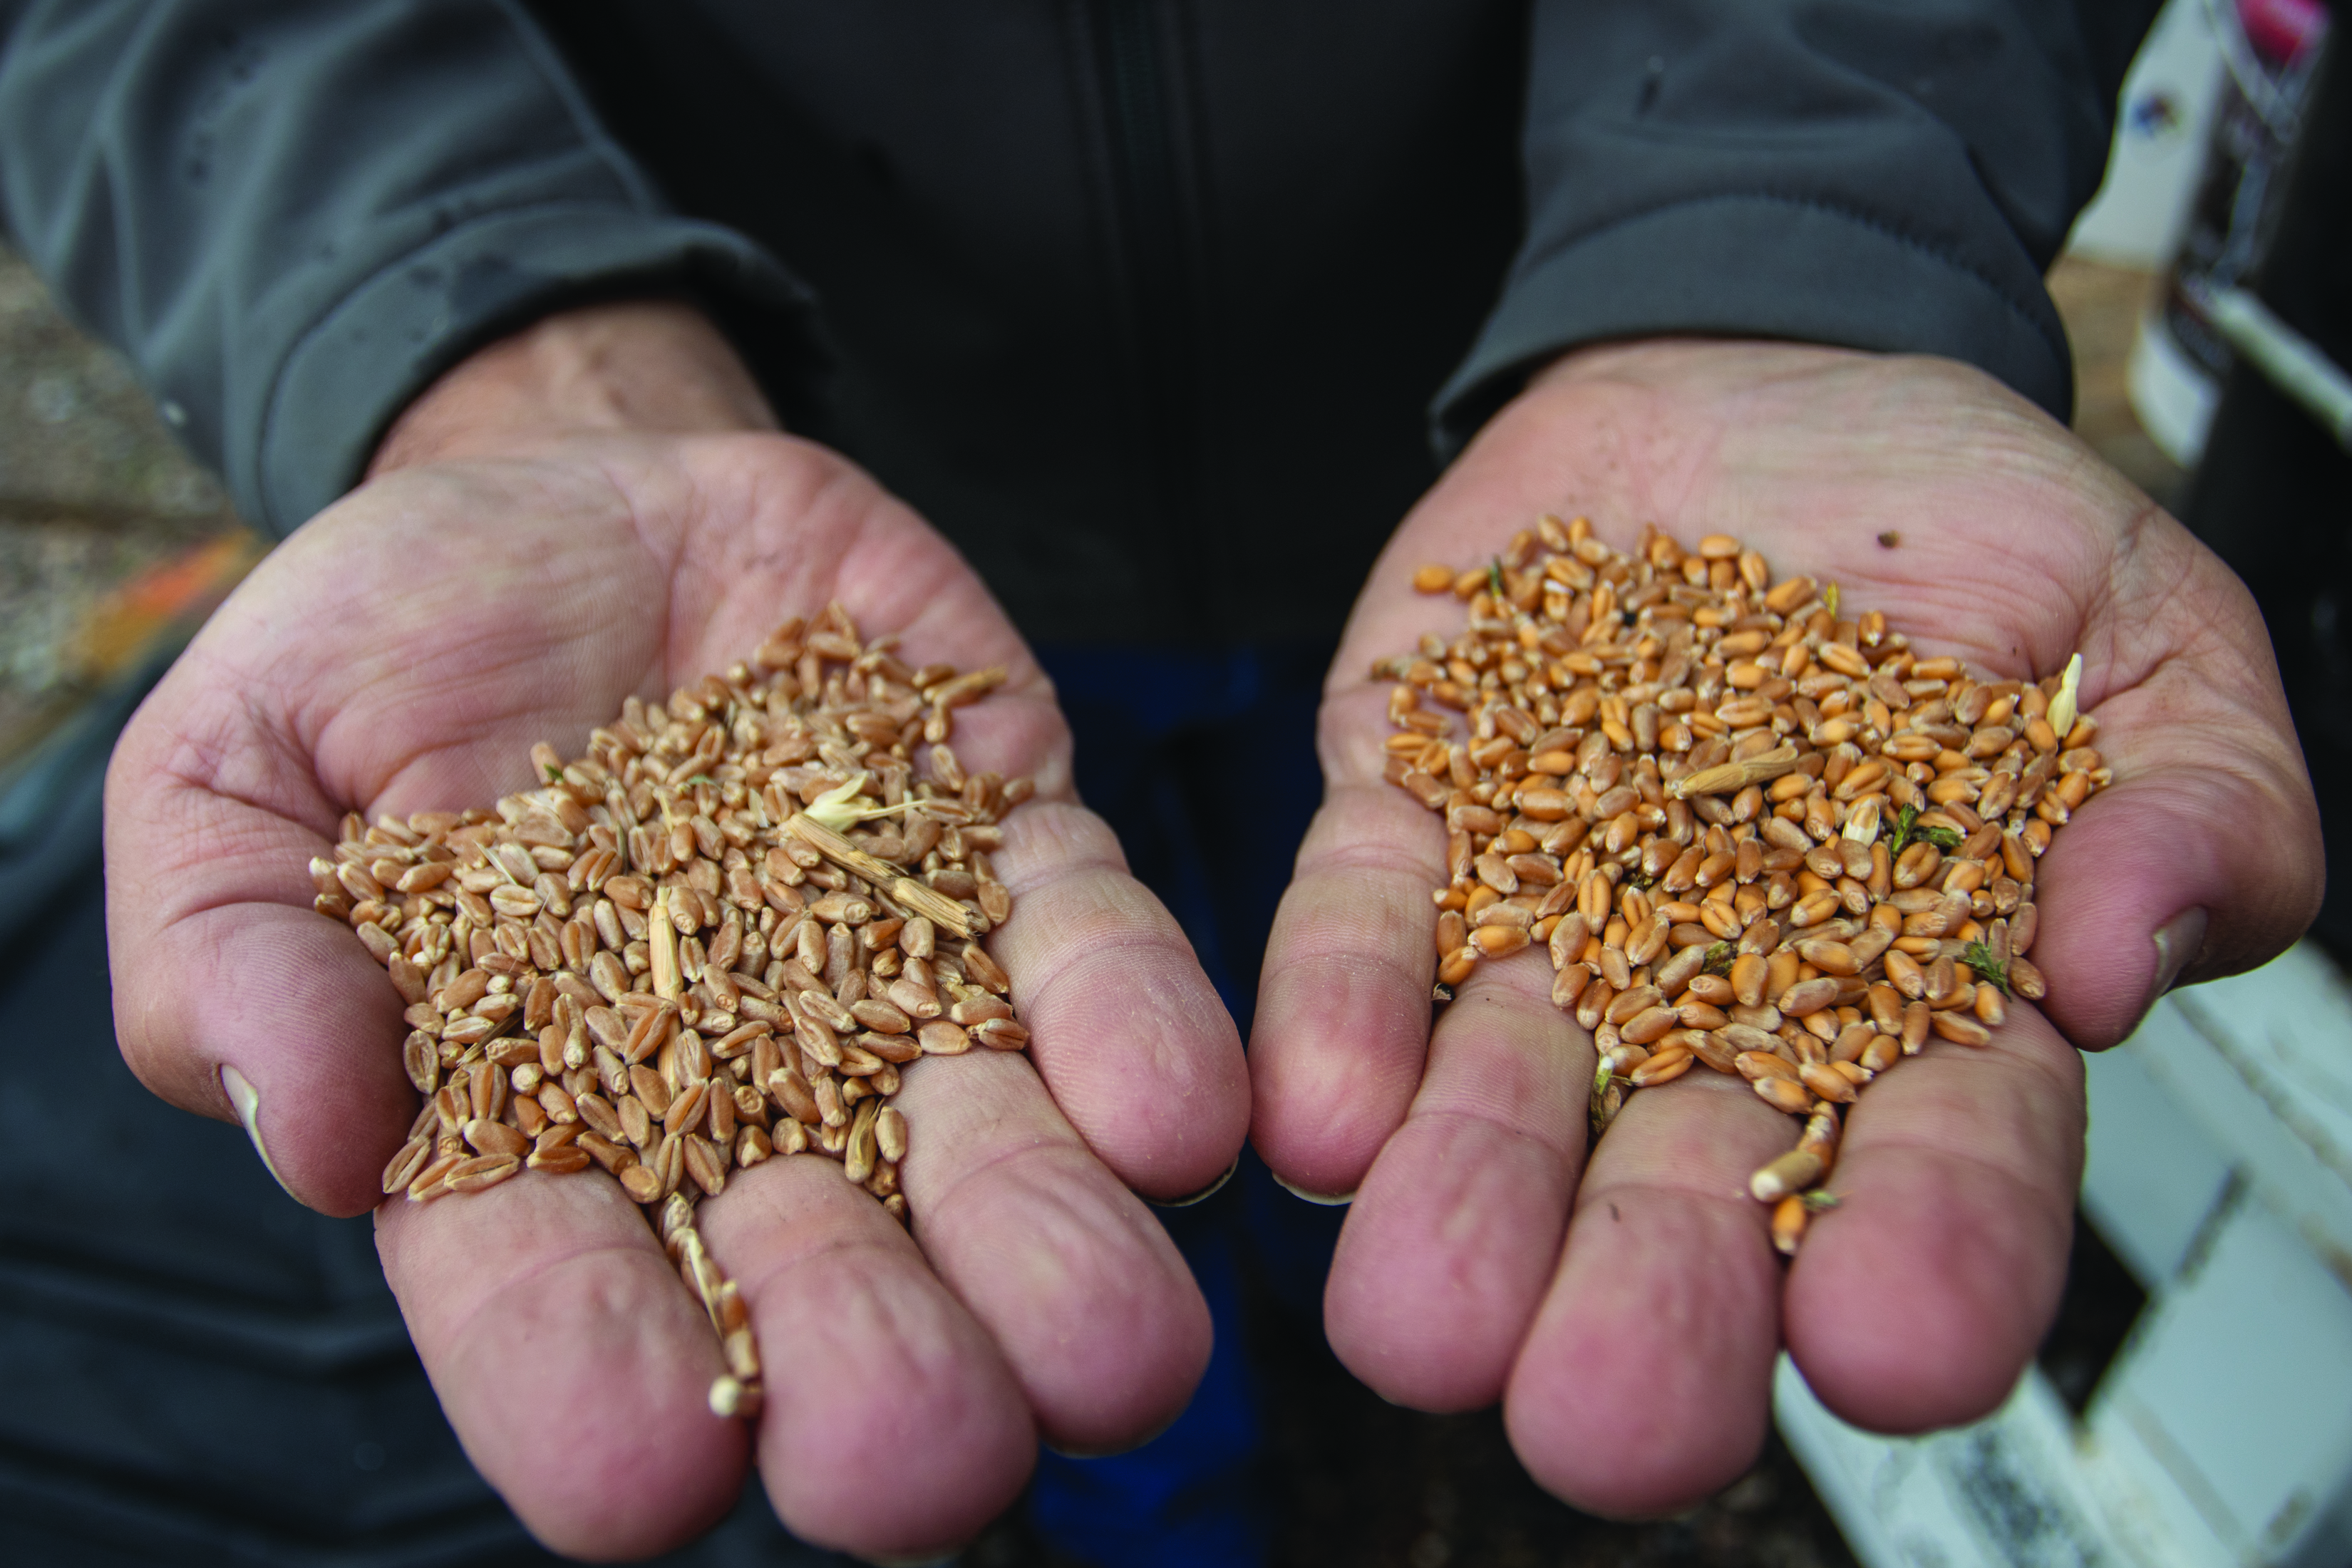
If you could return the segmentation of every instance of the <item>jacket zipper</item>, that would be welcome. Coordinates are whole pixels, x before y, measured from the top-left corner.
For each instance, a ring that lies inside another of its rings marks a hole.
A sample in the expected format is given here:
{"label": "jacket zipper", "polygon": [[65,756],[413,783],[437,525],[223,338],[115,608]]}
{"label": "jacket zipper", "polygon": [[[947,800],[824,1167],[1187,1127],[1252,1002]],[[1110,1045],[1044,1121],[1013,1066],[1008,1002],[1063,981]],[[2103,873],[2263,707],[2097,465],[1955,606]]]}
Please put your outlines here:
{"label": "jacket zipper", "polygon": [[1114,191],[1114,221],[1129,284],[1129,325],[1137,353],[1143,428],[1140,439],[1162,542],[1174,544],[1199,528],[1201,480],[1195,392],[1198,377],[1194,292],[1168,81],[1156,33],[1153,0],[1094,0]]}

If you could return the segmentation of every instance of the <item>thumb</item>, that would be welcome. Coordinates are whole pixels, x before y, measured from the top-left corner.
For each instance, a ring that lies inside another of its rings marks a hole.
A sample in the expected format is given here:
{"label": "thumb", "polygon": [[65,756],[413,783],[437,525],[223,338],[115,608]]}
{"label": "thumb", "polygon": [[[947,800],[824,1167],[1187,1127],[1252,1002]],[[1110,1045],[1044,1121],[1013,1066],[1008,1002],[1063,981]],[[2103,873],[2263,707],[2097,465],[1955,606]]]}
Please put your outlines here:
{"label": "thumb", "polygon": [[2053,839],[2038,874],[2040,931],[2030,956],[2050,981],[2044,1010],[2077,1046],[2098,1050],[2122,1040],[2172,984],[2233,973],[2266,962],[2299,936],[2316,912],[2324,878],[2317,813],[2284,707],[2222,706],[2183,663],[2172,665],[2118,701],[2101,740],[2116,782],[2087,802]]}
{"label": "thumb", "polygon": [[185,658],[141,708],[118,747],[107,784],[106,858],[109,941],[118,1038],[128,1065],[152,1092],[186,1110],[243,1124],[278,1182],[305,1205],[339,1216],[367,1212],[380,1198],[380,1174],[415,1110],[415,1092],[400,1065],[401,998],[360,943],[310,907],[314,891],[303,866],[329,845],[304,822],[335,820],[307,764],[239,706],[205,702]]}

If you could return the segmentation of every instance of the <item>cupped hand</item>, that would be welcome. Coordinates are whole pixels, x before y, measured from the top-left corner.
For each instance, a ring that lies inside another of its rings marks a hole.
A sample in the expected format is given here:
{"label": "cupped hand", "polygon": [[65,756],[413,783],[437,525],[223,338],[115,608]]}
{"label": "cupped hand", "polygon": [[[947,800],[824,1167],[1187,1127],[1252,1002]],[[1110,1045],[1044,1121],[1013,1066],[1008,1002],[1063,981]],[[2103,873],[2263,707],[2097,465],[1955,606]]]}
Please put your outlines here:
{"label": "cupped hand", "polygon": [[[1978,1417],[2005,1396],[2053,1315],[2063,1284],[2084,1120],[2080,1047],[2117,1042],[2170,983],[2237,972],[2278,952],[2313,916],[2320,888],[2317,818],[2261,619],[2241,584],[2176,522],[2042,413],[1964,366],[1784,345],[1675,342],[1588,351],[1556,364],[1494,420],[1405,522],[1370,575],[1333,669],[1319,724],[1328,792],[1276,924],[1252,1037],[1255,1142],[1276,1173],[1304,1192],[1355,1195],[1327,1289],[1327,1329],[1343,1361],[1389,1398],[1435,1410],[1503,1402],[1512,1440],[1534,1476],[1564,1498],[1599,1512],[1638,1515],[1685,1507],[1740,1473],[1763,1440],[1774,1354],[1784,1344],[1830,1407],[1866,1427],[1909,1432]],[[1433,889],[1446,883],[1443,824],[1381,777],[1387,686],[1367,678],[1373,660],[1460,629],[1460,605],[1412,592],[1417,564],[1484,562],[1542,512],[1589,515],[1603,540],[1629,551],[1646,522],[1683,541],[1729,532],[1763,552],[1777,574],[1834,580],[1853,609],[1880,608],[1925,656],[1954,654],[2002,677],[2043,679],[2083,653],[2082,700],[2116,779],[2058,834],[2036,880],[2045,1005],[2016,1007],[1987,1049],[1936,1042],[1866,1090],[1849,1119],[1827,1212],[1784,1271],[1745,1179],[1797,1132],[1738,1081],[1702,1071],[1639,1093],[1587,1157],[1591,1038],[1549,1002],[1549,965],[1528,955],[1483,964],[1432,1028]]]}
{"label": "cupped hand", "polygon": [[677,1544],[730,1507],[753,1455],[784,1521],[811,1540],[872,1554],[935,1552],[972,1533],[1018,1492],[1040,1437],[1069,1449],[1111,1449],[1142,1437],[1180,1412],[1208,1356],[1208,1315],[1188,1270],[1141,1200],[1198,1191],[1229,1167],[1246,1126],[1248,1085],[1234,1030],[1173,921],[1128,874],[1112,834],[1073,796],[1068,739],[1048,683],[975,575],[945,542],[853,466],[809,442],[698,417],[698,429],[635,434],[621,403],[498,424],[473,396],[454,426],[394,433],[397,465],[298,530],[227,602],[142,709],[119,748],[107,787],[110,930],[121,1047],[148,1086],[190,1110],[246,1122],[289,1193],[329,1214],[366,1212],[418,1106],[400,1066],[401,1000],[348,930],[311,911],[307,860],[331,849],[340,816],[479,805],[530,784],[534,741],[572,756],[632,692],[651,701],[742,658],[778,620],[843,602],[868,637],[895,632],[910,660],[1008,668],[1006,685],[961,715],[954,744],[970,767],[1034,778],[1035,799],[1008,817],[997,866],[1016,910],[991,942],[1034,1038],[1029,1060],[986,1052],[910,1064],[898,1101],[917,1131],[902,1172],[912,1235],[818,1155],[779,1158],[737,1173],[698,1222],[751,1305],[769,1394],[755,1429],[711,1415],[704,1398],[722,1366],[715,1340],[640,1213],[604,1175],[526,1173],[480,1194],[378,1208],[379,1247],[421,1356],[467,1453],[540,1538],[567,1554],[635,1558]]}

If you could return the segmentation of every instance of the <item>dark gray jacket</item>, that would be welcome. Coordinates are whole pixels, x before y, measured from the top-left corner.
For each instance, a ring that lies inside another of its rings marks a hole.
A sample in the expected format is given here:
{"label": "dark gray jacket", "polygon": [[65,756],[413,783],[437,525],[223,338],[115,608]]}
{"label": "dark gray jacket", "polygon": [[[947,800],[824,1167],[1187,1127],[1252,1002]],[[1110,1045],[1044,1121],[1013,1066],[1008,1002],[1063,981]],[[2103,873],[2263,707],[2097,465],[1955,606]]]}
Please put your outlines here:
{"label": "dark gray jacket", "polygon": [[555,306],[607,292],[685,290],[705,301],[745,348],[791,421],[856,455],[958,542],[1032,633],[1146,640],[1328,632],[1441,452],[1507,398],[1528,366],[1579,342],[1676,331],[1763,335],[1947,355],[1979,364],[2063,416],[2072,401],[2066,342],[2039,277],[2101,174],[2115,91],[2148,0],[548,0],[537,16],[515,0],[0,0],[0,198],[10,234],[86,324],[127,350],[194,450],[223,471],[247,516],[282,533],[350,487],[386,423],[434,374],[491,335]]}

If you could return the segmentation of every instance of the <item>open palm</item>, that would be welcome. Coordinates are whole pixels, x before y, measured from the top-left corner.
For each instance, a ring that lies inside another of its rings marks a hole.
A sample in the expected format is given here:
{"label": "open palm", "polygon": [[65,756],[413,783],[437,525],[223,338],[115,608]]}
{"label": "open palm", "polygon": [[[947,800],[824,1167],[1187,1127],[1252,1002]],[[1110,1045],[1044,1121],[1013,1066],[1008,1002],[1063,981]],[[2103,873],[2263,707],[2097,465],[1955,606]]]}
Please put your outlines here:
{"label": "open palm", "polygon": [[[1963,366],[1789,346],[1686,342],[1592,351],[1555,365],[1491,424],[1397,533],[1360,600],[1328,688],[1319,739],[1329,789],[1276,924],[1252,1039],[1256,1142],[1276,1172],[1304,1191],[1356,1194],[1326,1295],[1329,1336],[1347,1364],[1390,1398],[1436,1410],[1503,1400],[1513,1442],[1535,1476],[1571,1501],[1615,1514],[1681,1508],[1738,1474],[1763,1439],[1772,1358],[1784,1342],[1823,1400],[1858,1424],[1901,1432],[1975,1417],[2004,1396],[2053,1312],[2063,1276],[2084,1120],[2079,1047],[2118,1041],[2167,983],[2242,969],[2279,951],[2309,920],[2318,895],[2317,821],[2260,619],[2240,584],[2174,521],[2040,412]],[[1457,605],[1410,591],[1416,564],[1484,561],[1542,511],[1589,514],[1602,539],[1628,550],[1644,521],[1685,541],[1729,532],[1763,552],[1777,572],[1837,582],[1849,606],[1882,609],[1924,654],[1956,654],[2005,677],[2043,678],[2083,652],[2083,700],[2116,779],[2057,837],[2038,879],[2046,1005],[2019,1007],[1986,1050],[1937,1043],[1864,1096],[1846,1131],[1834,1187],[1845,1201],[1818,1222],[1785,1277],[1745,1177],[1796,1133],[1739,1081],[1701,1073],[1636,1096],[1587,1160],[1591,1038],[1549,1002],[1549,971],[1536,958],[1485,964],[1431,1028],[1432,889],[1445,883],[1443,825],[1381,777],[1387,688],[1366,679],[1374,659],[1459,628]]]}
{"label": "open palm", "polygon": [[[1181,1259],[1135,1193],[1168,1198],[1202,1188],[1231,1163],[1247,1120],[1247,1080],[1233,1026],[1171,918],[1129,878],[1108,828],[1074,801],[1066,731],[1048,684],[970,568],[908,510],[824,449],[779,435],[604,435],[392,473],[320,514],[260,565],[157,689],[126,732],[109,777],[108,880],[119,1036],[142,1079],[184,1108],[228,1117],[224,1068],[253,1086],[257,1142],[297,1198],[335,1215],[365,1212],[417,1106],[400,1065],[400,999],[350,933],[310,911],[305,862],[329,848],[340,816],[467,806],[531,784],[529,745],[543,738],[572,756],[632,692],[652,700],[743,658],[778,620],[843,601],[868,637],[897,632],[910,660],[1008,667],[1009,683],[961,717],[955,744],[971,767],[1035,777],[1036,800],[1008,818],[998,866],[1017,907],[992,944],[1034,1035],[1033,1063],[989,1051],[912,1064],[898,1102],[919,1131],[903,1170],[913,1237],[820,1157],[779,1158],[738,1174],[698,1222],[750,1302],[770,1371],[757,1451],[771,1498],[802,1534],[870,1553],[934,1551],[963,1538],[1012,1500],[1039,1437],[1080,1450],[1129,1443],[1179,1412],[1208,1356],[1207,1312]],[[677,1542],[723,1513],[744,1479],[751,1434],[704,1408],[719,1349],[639,1211],[604,1177],[529,1173],[477,1196],[378,1211],[384,1267],[444,1406],[475,1461],[543,1541],[572,1554],[636,1557]]]}

